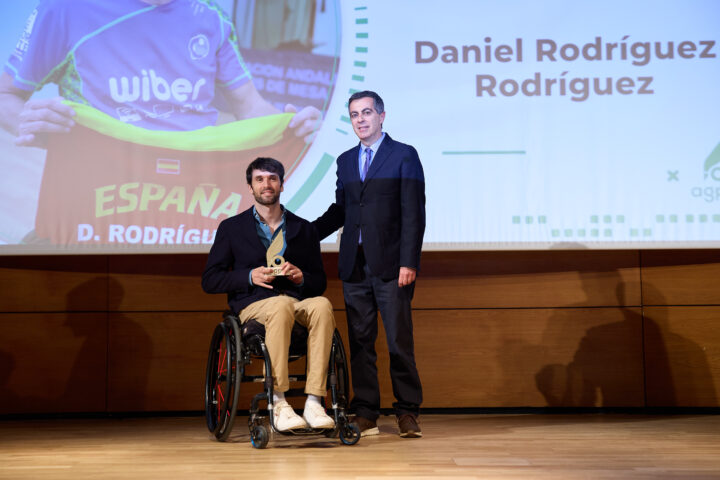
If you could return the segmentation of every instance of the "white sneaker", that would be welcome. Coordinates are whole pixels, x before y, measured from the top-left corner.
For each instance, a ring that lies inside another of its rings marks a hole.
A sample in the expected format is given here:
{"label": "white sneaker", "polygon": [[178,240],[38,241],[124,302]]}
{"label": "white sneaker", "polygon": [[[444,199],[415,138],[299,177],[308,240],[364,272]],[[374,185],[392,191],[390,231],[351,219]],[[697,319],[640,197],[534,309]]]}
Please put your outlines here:
{"label": "white sneaker", "polygon": [[327,415],[324,409],[320,404],[313,402],[306,402],[303,414],[303,417],[310,427],[318,429],[330,429],[335,427],[335,422],[331,417]]}
{"label": "white sneaker", "polygon": [[273,412],[274,418],[274,426],[279,431],[286,431],[298,429],[307,428],[307,425],[303,418],[296,414],[291,405],[286,400],[282,400],[275,403]]}

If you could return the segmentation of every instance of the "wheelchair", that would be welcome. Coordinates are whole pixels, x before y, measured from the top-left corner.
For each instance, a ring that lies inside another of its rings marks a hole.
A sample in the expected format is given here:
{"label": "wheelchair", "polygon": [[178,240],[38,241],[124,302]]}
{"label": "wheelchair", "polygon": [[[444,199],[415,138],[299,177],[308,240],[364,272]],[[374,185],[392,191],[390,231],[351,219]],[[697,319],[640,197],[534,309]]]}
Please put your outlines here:
{"label": "wheelchair", "polygon": [[[338,437],[343,445],[355,445],[361,436],[358,426],[349,422],[346,411],[349,401],[349,375],[344,347],[338,331],[334,331],[329,362],[327,384],[330,394],[332,415],[335,421],[334,429],[318,429],[310,428],[288,431],[278,431],[274,424],[273,415],[261,416],[260,402],[267,402],[268,409],[272,412],[273,386],[271,361],[264,340],[265,329],[263,325],[252,319],[241,325],[237,316],[227,310],[223,315],[223,319],[214,329],[208,355],[205,386],[205,411],[208,430],[220,441],[225,441],[229,438],[237,412],[240,384],[244,382],[263,382],[263,392],[255,395],[251,402],[248,421],[251,443],[254,448],[262,449],[267,446],[271,432],[287,435],[324,435],[329,438]],[[307,330],[296,322],[292,330],[289,362],[305,357],[307,348]],[[264,367],[264,375],[251,375],[246,373],[246,369],[255,360],[262,360]],[[302,388],[292,388],[284,394],[287,398],[305,395]],[[305,382],[306,374],[290,376],[290,382]],[[265,423],[266,417],[269,421],[269,431]]]}

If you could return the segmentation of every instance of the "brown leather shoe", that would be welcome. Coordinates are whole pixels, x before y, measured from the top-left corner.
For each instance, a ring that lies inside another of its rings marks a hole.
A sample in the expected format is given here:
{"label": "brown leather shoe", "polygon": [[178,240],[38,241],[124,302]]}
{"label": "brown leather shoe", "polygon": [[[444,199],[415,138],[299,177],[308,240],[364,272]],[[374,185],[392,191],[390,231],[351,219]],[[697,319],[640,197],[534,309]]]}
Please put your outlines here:
{"label": "brown leather shoe", "polygon": [[351,423],[356,424],[359,428],[361,433],[361,437],[376,435],[380,434],[376,421],[370,420],[360,416],[356,415],[351,419]]}
{"label": "brown leather shoe", "polygon": [[403,414],[399,415],[397,419],[399,431],[399,435],[404,438],[417,438],[422,437],[422,432],[417,421],[417,416],[412,414]]}

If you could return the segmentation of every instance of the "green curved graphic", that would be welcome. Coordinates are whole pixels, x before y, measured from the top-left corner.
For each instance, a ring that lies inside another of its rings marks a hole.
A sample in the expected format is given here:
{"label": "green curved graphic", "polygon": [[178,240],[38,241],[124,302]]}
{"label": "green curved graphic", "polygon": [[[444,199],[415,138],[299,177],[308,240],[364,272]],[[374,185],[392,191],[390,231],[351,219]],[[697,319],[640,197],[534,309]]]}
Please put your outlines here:
{"label": "green curved graphic", "polygon": [[326,153],[325,153],[309,177],[296,194],[291,199],[286,206],[290,211],[296,211],[309,197],[321,181],[334,162],[334,157]]}
{"label": "green curved graphic", "polygon": [[[334,162],[334,157],[328,153],[324,153],[311,174],[285,206],[291,211],[297,211],[304,203],[330,169]],[[335,5],[336,19],[336,47],[332,72],[331,84],[335,86],[341,43],[341,35],[340,2],[337,0]],[[322,112],[326,112],[331,99],[336,93],[333,87],[333,93],[325,99]],[[291,169],[295,167],[296,163],[302,158],[308,146],[306,146],[291,167]],[[339,133],[347,134],[346,132],[336,129]]]}

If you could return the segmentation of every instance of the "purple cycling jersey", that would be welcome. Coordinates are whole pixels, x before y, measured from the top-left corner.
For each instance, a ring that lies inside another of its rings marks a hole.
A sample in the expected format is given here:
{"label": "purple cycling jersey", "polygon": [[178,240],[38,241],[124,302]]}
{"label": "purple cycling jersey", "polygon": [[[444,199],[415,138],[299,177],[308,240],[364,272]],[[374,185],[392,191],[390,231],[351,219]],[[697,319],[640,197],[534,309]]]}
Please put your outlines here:
{"label": "purple cycling jersey", "polygon": [[13,77],[15,86],[28,91],[36,90],[48,83],[58,83],[60,94],[65,98],[90,105],[124,122],[154,130],[192,130],[215,124],[218,112],[212,103],[216,95],[216,89],[232,90],[250,81],[251,76],[239,52],[234,28],[230,20],[212,0],[173,0],[163,5],[150,5],[140,0],[42,0],[29,18],[24,31],[4,68]]}

